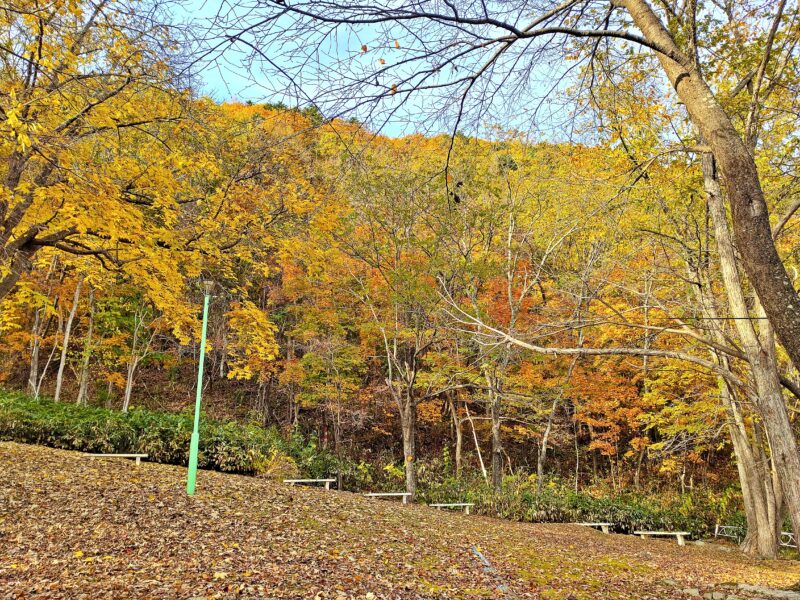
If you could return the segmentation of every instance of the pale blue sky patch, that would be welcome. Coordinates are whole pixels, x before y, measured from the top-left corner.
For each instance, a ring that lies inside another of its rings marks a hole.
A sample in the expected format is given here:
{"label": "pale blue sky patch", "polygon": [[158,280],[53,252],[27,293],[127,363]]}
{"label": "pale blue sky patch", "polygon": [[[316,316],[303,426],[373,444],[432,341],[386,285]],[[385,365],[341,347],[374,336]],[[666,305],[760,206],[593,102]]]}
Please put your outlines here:
{"label": "pale blue sky patch", "polygon": [[[196,31],[204,32],[206,45],[217,48],[198,70],[204,93],[219,101],[281,102],[290,107],[316,104],[325,116],[352,117],[388,135],[448,133],[457,130],[489,137],[494,125],[531,133],[534,138],[565,139],[573,136],[574,108],[563,99],[570,73],[579,71],[579,61],[566,62],[555,54],[534,64],[523,64],[527,58],[523,46],[502,70],[493,66],[472,84],[465,81],[466,74],[481,69],[488,56],[485,51],[475,51],[475,37],[456,35],[445,40],[433,40],[445,54],[430,53],[430,41],[423,39],[403,23],[385,23],[312,30],[296,15],[284,15],[262,24],[277,9],[275,4],[266,5],[255,0],[184,0],[182,8],[174,11],[181,20],[191,21]],[[234,42],[227,43],[223,36],[236,31],[243,32]],[[469,86],[463,112],[459,99]],[[499,32],[491,27],[484,32],[489,37]]]}

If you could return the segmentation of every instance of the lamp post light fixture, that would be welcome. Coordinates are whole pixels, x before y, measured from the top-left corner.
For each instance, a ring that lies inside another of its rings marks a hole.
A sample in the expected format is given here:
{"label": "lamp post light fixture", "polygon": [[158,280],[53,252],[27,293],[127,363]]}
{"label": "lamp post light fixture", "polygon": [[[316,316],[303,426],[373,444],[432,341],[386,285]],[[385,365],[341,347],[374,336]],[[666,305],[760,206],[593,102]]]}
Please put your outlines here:
{"label": "lamp post light fixture", "polygon": [[209,303],[214,284],[211,280],[204,280],[202,284],[204,293],[203,318],[202,323],[200,352],[199,359],[193,432],[191,437],[187,484],[187,494],[192,497],[195,491],[199,446],[199,426],[201,407],[202,388],[208,316]]}

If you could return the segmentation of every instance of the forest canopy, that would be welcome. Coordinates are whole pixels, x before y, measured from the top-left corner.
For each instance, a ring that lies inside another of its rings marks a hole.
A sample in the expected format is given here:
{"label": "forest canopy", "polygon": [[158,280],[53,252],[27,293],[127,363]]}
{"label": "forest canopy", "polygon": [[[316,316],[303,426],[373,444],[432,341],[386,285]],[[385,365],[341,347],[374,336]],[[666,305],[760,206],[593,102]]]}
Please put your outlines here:
{"label": "forest canopy", "polygon": [[[743,12],[725,4],[705,22],[635,0],[617,3],[628,12],[623,24],[644,29],[645,50],[619,53],[595,41],[564,43],[565,63],[589,49],[591,58],[575,62],[574,84],[552,94],[576,103],[575,139],[542,139],[499,122],[474,133],[393,135],[317,103],[215,101],[188,75],[180,51],[183,31],[146,3],[62,0],[41,4],[10,0],[0,12],[0,383],[38,398],[129,412],[133,407],[180,412],[193,401],[204,281],[213,281],[203,392],[206,412],[302,437],[376,480],[424,494],[436,477],[500,495],[517,481],[539,497],[548,486],[609,496],[670,494],[736,506],[747,526],[746,551],[775,557],[784,516],[800,540],[800,459],[796,439],[800,389],[793,335],[800,239],[797,164],[797,12],[778,1]],[[393,39],[380,53],[371,42],[355,50],[383,68],[408,42]],[[692,109],[699,89],[713,89],[719,101],[710,116]],[[325,2],[343,25],[357,25],[358,9]],[[442,26],[472,18],[453,9],[455,17],[412,16]],[[688,92],[676,84],[675,65],[692,65]],[[649,37],[643,6],[667,24]],[[738,143],[731,151],[715,128],[721,118]],[[599,14],[566,12],[570,29]],[[271,20],[261,51],[280,40]],[[315,15],[297,4],[294,27]],[[516,28],[504,43],[516,43],[528,35]],[[385,97],[405,91],[385,82]],[[677,103],[659,70],[678,91]]]}

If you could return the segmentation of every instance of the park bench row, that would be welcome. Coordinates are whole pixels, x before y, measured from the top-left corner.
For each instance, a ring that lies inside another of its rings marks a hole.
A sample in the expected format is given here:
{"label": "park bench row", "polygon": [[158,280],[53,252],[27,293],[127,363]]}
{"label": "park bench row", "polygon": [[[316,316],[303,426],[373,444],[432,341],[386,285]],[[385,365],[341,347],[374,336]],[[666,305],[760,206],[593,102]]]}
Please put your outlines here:
{"label": "park bench row", "polygon": [[[632,533],[639,536],[643,539],[647,539],[649,537],[675,537],[679,546],[685,546],[685,539],[691,535],[690,532],[678,531],[647,531],[639,530]],[[596,528],[600,528],[604,534],[610,534],[610,528],[614,526],[614,523],[588,522],[574,523],[576,525]]]}
{"label": "park bench row", "polygon": [[[412,494],[408,492],[371,492],[362,494],[367,497],[400,497],[403,504],[407,504]],[[441,509],[442,508],[463,508],[465,513],[466,514],[470,514],[470,509],[475,503],[432,503],[427,506]]]}
{"label": "park bench row", "polygon": [[[403,504],[407,504],[412,494],[408,492],[369,492],[362,494],[366,497],[400,497]],[[322,479],[284,479],[283,482],[292,485],[303,483],[307,484],[312,483],[324,483],[326,489],[330,489],[330,483],[335,482],[335,479],[324,478]],[[427,505],[436,508],[462,508],[466,514],[470,514],[470,509],[475,503],[432,503]]]}
{"label": "park bench row", "polygon": [[[685,545],[685,538],[689,536],[690,532],[650,531],[634,531],[634,535],[638,535],[643,539],[650,537],[675,537],[679,546]],[[330,490],[330,485],[338,480],[334,478],[305,478],[303,479],[284,479],[283,482],[290,485],[303,484],[323,484],[326,490]],[[135,463],[138,467],[142,458],[147,458],[148,454],[138,454],[134,453],[124,454],[113,454],[91,453],[88,457],[99,458],[130,458],[135,459]],[[400,497],[403,504],[407,504],[412,494],[408,492],[370,492],[362,494],[367,497]],[[428,506],[439,509],[450,508],[462,508],[466,515],[470,514],[470,510],[474,503],[432,503]],[[605,534],[609,534],[615,523],[603,522],[581,522],[574,525],[598,528]],[[715,531],[715,537],[720,536],[732,537],[732,527],[718,525]],[[792,534],[786,534],[791,538],[787,544],[782,544],[796,546]]]}
{"label": "park bench row", "polygon": [[[685,539],[691,535],[690,532],[678,531],[646,531],[640,530],[633,533],[639,536],[643,539],[650,537],[675,537],[679,546],[685,546]],[[412,494],[408,492],[370,492],[362,494],[366,497],[400,497],[403,504],[407,504]],[[470,513],[470,508],[474,506],[474,503],[432,503],[427,506],[438,508],[463,508],[466,515]],[[593,523],[586,522],[582,523],[573,523],[576,525],[600,528],[604,534],[609,534],[610,530],[614,523],[602,522]],[[317,480],[285,480],[283,481],[291,483],[302,482],[326,482],[326,489],[329,489],[327,482],[334,480],[321,479]]]}
{"label": "park bench row", "polygon": [[[370,492],[362,494],[366,497],[400,497],[403,504],[407,504],[412,494],[408,492]],[[433,503],[428,505],[435,508],[463,508],[466,514],[470,514],[470,508],[475,505],[472,503]],[[285,479],[283,483],[288,483],[292,485],[299,483],[324,483],[326,489],[330,489],[329,484],[337,480],[334,479]]]}
{"label": "park bench row", "polygon": [[[307,484],[320,483],[324,484],[325,489],[330,489],[330,484],[336,481],[336,479],[330,478],[322,478],[318,479],[284,479],[283,482],[290,485],[301,484]],[[412,494],[408,492],[370,492],[362,494],[366,497],[400,497],[403,504],[407,504]],[[472,503],[433,503],[428,505],[435,508],[463,508],[466,514],[470,514],[470,508],[475,505]]]}

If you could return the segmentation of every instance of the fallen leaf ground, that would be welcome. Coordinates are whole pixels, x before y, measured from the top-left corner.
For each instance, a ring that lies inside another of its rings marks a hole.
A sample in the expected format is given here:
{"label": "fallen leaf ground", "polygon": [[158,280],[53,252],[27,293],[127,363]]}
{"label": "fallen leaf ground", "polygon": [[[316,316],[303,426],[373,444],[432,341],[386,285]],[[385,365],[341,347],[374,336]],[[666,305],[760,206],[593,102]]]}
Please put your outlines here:
{"label": "fallen leaf ground", "polygon": [[[601,533],[575,526],[523,524],[367,498],[355,494],[288,486],[255,478],[202,471],[195,498],[185,496],[185,468],[145,463],[138,467],[124,459],[92,459],[78,453],[0,442],[0,598],[203,598],[207,597],[326,598],[684,598],[695,589],[704,594],[722,584],[739,583],[789,588],[800,582],[800,563],[793,561],[754,561],[735,551],[710,545],[679,547],[673,542]],[[489,570],[474,552],[474,548],[492,565]],[[760,597],[736,590],[737,598]]]}

